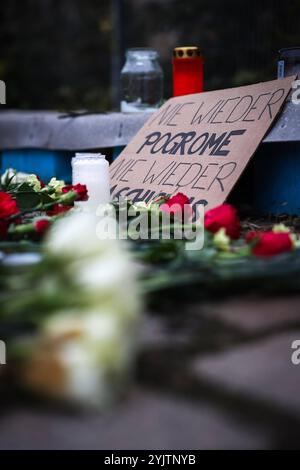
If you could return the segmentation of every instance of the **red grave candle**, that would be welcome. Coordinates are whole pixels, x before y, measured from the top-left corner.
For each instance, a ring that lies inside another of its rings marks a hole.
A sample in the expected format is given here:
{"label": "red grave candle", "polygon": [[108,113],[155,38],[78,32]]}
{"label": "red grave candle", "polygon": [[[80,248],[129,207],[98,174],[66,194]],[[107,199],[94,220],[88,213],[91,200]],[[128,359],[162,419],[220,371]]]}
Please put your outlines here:
{"label": "red grave candle", "polygon": [[202,53],[197,46],[186,46],[184,47],[176,47],[173,52],[173,96],[178,96],[203,92],[203,65],[204,61]]}

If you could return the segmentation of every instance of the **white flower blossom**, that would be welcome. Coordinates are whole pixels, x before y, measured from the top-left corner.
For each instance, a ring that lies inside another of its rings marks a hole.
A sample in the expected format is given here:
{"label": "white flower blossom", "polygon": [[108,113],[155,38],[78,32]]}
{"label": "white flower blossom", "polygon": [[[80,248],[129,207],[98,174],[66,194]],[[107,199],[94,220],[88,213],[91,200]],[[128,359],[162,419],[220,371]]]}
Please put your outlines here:
{"label": "white flower blossom", "polygon": [[31,174],[26,178],[25,182],[29,184],[35,191],[40,191],[41,189],[41,183],[35,174]]}
{"label": "white flower blossom", "polygon": [[15,172],[17,171],[9,167],[1,176],[1,184],[5,184],[6,180],[12,178],[12,183],[18,184],[26,181],[29,175],[28,173],[20,172]]}
{"label": "white flower blossom", "polygon": [[291,232],[290,228],[285,225],[286,224],[280,223],[279,224],[275,224],[272,229],[273,232],[276,233],[289,233]]}
{"label": "white flower blossom", "polygon": [[127,252],[126,247],[120,241],[108,239],[99,240],[96,234],[97,219],[90,214],[76,212],[55,223],[46,245],[48,256],[61,259],[61,269],[73,279],[77,292],[84,301],[81,308],[57,312],[48,318],[41,327],[38,337],[24,366],[22,376],[27,386],[38,392],[54,397],[82,404],[103,407],[111,400],[128,375],[132,366],[136,344],[138,317],[140,306],[135,277],[135,268]]}
{"label": "white flower blossom", "polygon": [[[88,406],[102,407],[111,402],[119,387],[131,369],[134,355],[135,345],[133,339],[135,335],[135,323],[122,322],[116,316],[114,311],[108,312],[88,311],[86,312],[64,312],[56,314],[44,326],[35,349],[23,371],[23,379],[27,385],[42,394]],[[47,375],[44,368],[48,368]]]}
{"label": "white flower blossom", "polygon": [[213,236],[213,243],[215,246],[217,248],[222,251],[229,251],[231,241],[229,236],[227,236],[226,232],[224,227],[221,227]]}
{"label": "white flower blossom", "polygon": [[62,180],[57,180],[55,177],[51,178],[51,179],[48,184],[49,187],[54,189],[55,190],[55,194],[58,195],[62,193],[62,189],[65,185],[65,182]]}
{"label": "white flower blossom", "polygon": [[[103,252],[107,249],[106,245],[110,244],[111,246],[111,241],[107,240],[107,244],[103,241],[98,239],[96,233],[96,228],[97,220],[92,214],[79,211],[74,211],[55,223],[52,231],[46,245],[46,250],[50,253],[59,256],[63,258],[68,257],[75,261],[82,258],[93,257],[96,252],[98,254]],[[115,247],[116,243],[113,243],[113,247]]]}
{"label": "white flower blossom", "polygon": [[139,201],[133,204],[133,208],[137,211],[145,211],[149,210],[149,207],[145,201]]}

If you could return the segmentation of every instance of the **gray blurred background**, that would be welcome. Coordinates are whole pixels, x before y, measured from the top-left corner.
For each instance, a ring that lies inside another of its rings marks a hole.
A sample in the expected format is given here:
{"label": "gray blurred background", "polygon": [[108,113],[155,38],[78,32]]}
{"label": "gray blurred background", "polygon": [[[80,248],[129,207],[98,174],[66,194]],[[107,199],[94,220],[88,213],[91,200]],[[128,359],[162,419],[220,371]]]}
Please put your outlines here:
{"label": "gray blurred background", "polygon": [[171,60],[173,47],[180,45],[199,45],[205,52],[205,86],[207,90],[240,85],[275,78],[278,48],[300,45],[300,0],[259,0],[246,1],[236,0],[84,0],[2,0],[0,7],[0,78],[7,83],[7,108],[56,109],[62,110],[83,109],[102,111],[117,109],[119,100],[119,78],[126,48],[137,46],[155,47],[159,52],[165,76],[165,99],[172,95],[172,75]]}

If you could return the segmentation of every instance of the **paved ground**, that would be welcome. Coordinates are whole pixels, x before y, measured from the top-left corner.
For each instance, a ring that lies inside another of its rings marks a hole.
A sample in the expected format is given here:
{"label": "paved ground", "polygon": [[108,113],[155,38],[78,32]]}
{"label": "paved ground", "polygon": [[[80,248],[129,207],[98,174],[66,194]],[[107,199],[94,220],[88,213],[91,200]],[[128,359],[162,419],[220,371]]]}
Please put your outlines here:
{"label": "paved ground", "polygon": [[293,340],[300,339],[300,297],[261,299],[253,297],[202,303],[184,308],[180,307],[172,314],[150,314],[146,316],[141,341],[141,350],[138,362],[138,378],[136,384],[126,398],[117,406],[103,415],[87,413],[76,414],[38,404],[33,405],[15,398],[7,398],[0,408],[0,449],[207,449],[216,448],[237,449],[260,448],[300,448],[300,365],[293,365],[291,361]]}

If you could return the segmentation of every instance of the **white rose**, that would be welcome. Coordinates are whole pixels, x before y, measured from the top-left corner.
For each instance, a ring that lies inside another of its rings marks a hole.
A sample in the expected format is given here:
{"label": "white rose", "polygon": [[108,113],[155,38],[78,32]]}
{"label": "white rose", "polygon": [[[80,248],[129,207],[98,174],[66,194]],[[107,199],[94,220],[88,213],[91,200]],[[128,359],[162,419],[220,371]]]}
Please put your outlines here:
{"label": "white rose", "polygon": [[[76,295],[80,300],[81,310],[58,312],[46,319],[40,329],[38,339],[24,368],[23,376],[26,384],[35,390],[48,395],[91,405],[104,406],[118,388],[117,384],[127,377],[134,355],[137,335],[136,330],[140,305],[136,279],[136,269],[130,258],[125,245],[116,239],[99,239],[96,216],[86,213],[76,212],[56,222],[52,228],[46,244],[46,252],[49,257],[55,256],[58,269],[62,269],[71,281],[68,294],[72,295],[72,289],[76,289]],[[65,286],[56,285],[54,276],[45,286],[50,293],[59,291]]]}
{"label": "white rose", "polygon": [[40,182],[35,174],[31,174],[27,177],[26,182],[36,191],[40,191],[41,189],[41,184]]}
{"label": "white rose", "polygon": [[54,189],[55,190],[55,194],[59,194],[62,193],[62,189],[65,185],[65,184],[64,180],[58,180],[54,177],[49,181],[48,186]]}
{"label": "white rose", "polygon": [[19,184],[17,183],[22,183],[26,181],[29,175],[28,173],[18,172],[17,173],[15,169],[10,168],[5,171],[5,172],[1,177],[1,184],[5,184],[6,180],[12,178],[12,183]]}
{"label": "white rose", "polygon": [[117,318],[113,312],[86,311],[88,312],[66,312],[58,313],[47,321],[42,330],[37,345],[33,350],[29,360],[25,364],[22,375],[28,387],[36,391],[58,398],[79,403],[84,406],[91,406],[104,407],[114,397],[116,384],[120,387],[133,362],[136,341],[135,322],[125,322]]}
{"label": "white rose", "polygon": [[73,259],[78,259],[82,257],[87,257],[105,250],[103,241],[98,239],[96,235],[96,228],[97,220],[92,214],[79,212],[74,212],[68,214],[63,218],[55,223],[46,244],[46,250],[50,253],[63,257],[69,256]]}

